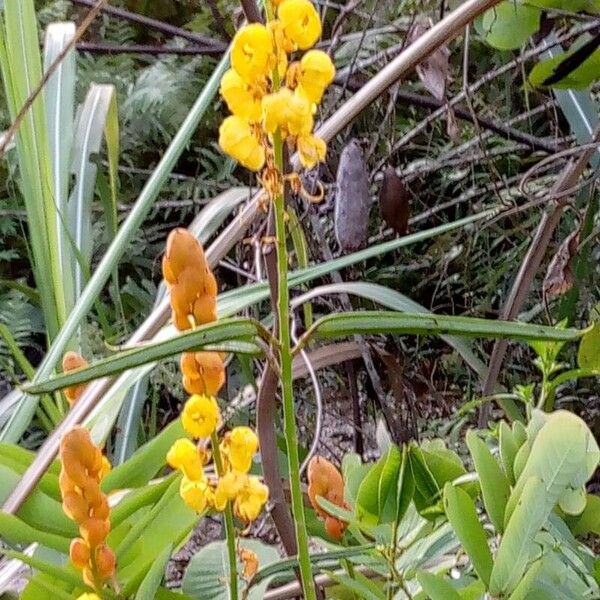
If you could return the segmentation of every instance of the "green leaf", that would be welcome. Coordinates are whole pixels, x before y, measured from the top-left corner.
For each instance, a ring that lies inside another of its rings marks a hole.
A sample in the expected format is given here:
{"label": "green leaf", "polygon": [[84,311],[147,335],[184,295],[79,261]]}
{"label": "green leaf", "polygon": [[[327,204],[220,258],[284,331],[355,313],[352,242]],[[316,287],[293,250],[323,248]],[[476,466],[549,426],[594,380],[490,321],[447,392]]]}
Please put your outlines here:
{"label": "green leaf", "polygon": [[414,496],[415,484],[410,467],[409,456],[409,447],[404,444],[402,451],[402,461],[397,481],[397,485],[394,520],[397,524],[401,522]]}
{"label": "green leaf", "polygon": [[490,579],[489,592],[494,596],[510,594],[518,585],[527,567],[528,558],[537,534],[544,524],[552,508],[549,503],[545,501],[546,493],[544,482],[538,476],[532,476],[527,479],[523,486],[518,502],[508,523],[497,553]]}
{"label": "green leaf", "polygon": [[32,527],[16,516],[4,512],[0,512],[0,537],[7,543],[11,545],[28,544],[38,543],[42,545],[68,555],[71,539],[60,535],[49,533],[43,529]]}
{"label": "green leaf", "polygon": [[568,522],[574,535],[585,535],[591,533],[600,536],[600,497],[592,494],[588,494],[585,509],[575,518],[570,518]]}
{"label": "green leaf", "polygon": [[166,454],[173,443],[178,439],[185,436],[180,418],[167,426],[161,433],[139,449],[134,454],[128,461],[111,470],[102,482],[102,490],[107,493],[114,490],[132,487],[140,487],[146,485],[150,479],[156,475],[166,464]]}
{"label": "green leaf", "polygon": [[[182,581],[182,589],[184,593],[198,600],[229,600],[229,568],[226,541],[209,543],[193,556],[187,568]],[[279,554],[275,548],[253,539],[240,539],[239,543],[241,547],[253,550],[257,554],[260,568],[279,562]],[[239,582],[240,589],[244,589],[245,585],[240,577]]]}
{"label": "green leaf", "polygon": [[417,579],[423,590],[431,600],[461,600],[461,596],[459,594],[449,582],[440,575],[435,574],[424,571],[420,571],[417,575]]}
{"label": "green leaf", "polygon": [[485,443],[477,435],[474,431],[468,431],[466,438],[466,442],[473,459],[480,483],[484,504],[491,521],[498,532],[502,533],[504,526],[504,515],[507,501],[510,495],[510,485],[505,475]]}
{"label": "green leaf", "polygon": [[482,27],[486,34],[485,39],[488,44],[500,50],[520,49],[539,28],[541,12],[538,8],[509,1],[505,1],[486,12],[483,17]]}
{"label": "green leaf", "polygon": [[507,423],[505,421],[501,421],[499,428],[499,448],[504,470],[510,483],[514,485],[515,477],[513,467],[516,455],[519,448],[516,443],[511,430]]}
{"label": "green leaf", "polygon": [[[121,372],[140,365],[166,358],[194,349],[199,350],[208,346],[214,350],[218,348],[227,349],[227,343],[233,340],[244,341],[255,336],[260,326],[253,320],[241,318],[231,318],[201,326],[194,330],[180,334],[173,338],[163,341],[144,344],[139,347],[119,352],[108,358],[97,361],[88,367],[72,371],[41,382],[27,384],[23,388],[27,393],[36,394],[46,393]],[[250,351],[256,351],[255,346]]]}
{"label": "green leaf", "polygon": [[166,566],[172,554],[173,546],[174,545],[170,544],[165,547],[160,555],[158,555],[139,587],[135,596],[135,600],[155,600],[156,596],[156,592],[159,587],[165,573]]}
{"label": "green leaf", "polygon": [[517,481],[507,505],[506,518],[510,519],[524,487],[531,477],[540,478],[545,487],[545,493],[537,502],[546,502],[550,511],[568,490],[583,486],[592,475],[600,459],[600,451],[592,433],[582,419],[572,413],[560,410],[549,415],[534,440],[526,463]]}
{"label": "green leaf", "polygon": [[402,460],[402,454],[398,446],[392,446],[369,471],[360,485],[356,502],[356,512],[358,519],[372,525],[382,522],[384,508],[390,493],[396,494],[398,477]]}
{"label": "green leaf", "polygon": [[336,573],[331,571],[324,570],[323,572],[328,575],[332,579],[357,596],[366,600],[385,600],[386,596],[381,586],[378,586],[377,584],[358,572],[352,577],[345,574]]}
{"label": "green leaf", "polygon": [[582,369],[600,370],[600,322],[595,322],[591,328],[585,332],[581,340],[578,353],[578,366]]}
{"label": "green leaf", "polygon": [[535,582],[537,576],[543,565],[542,561],[540,560],[529,567],[523,577],[510,596],[508,600],[527,600],[529,593]]}
{"label": "green leaf", "polygon": [[307,340],[316,335],[324,338],[341,337],[358,334],[396,334],[445,335],[450,334],[471,337],[505,338],[516,340],[550,340],[575,341],[583,334],[575,329],[560,329],[523,323],[452,316],[403,313],[387,311],[361,311],[331,314],[318,320],[301,338],[300,345],[306,344]]}
{"label": "green leaf", "polygon": [[488,545],[486,533],[479,521],[474,502],[466,492],[448,482],[444,488],[444,505],[447,516],[458,538],[469,557],[477,574],[487,587],[489,583],[493,564],[492,556]]}

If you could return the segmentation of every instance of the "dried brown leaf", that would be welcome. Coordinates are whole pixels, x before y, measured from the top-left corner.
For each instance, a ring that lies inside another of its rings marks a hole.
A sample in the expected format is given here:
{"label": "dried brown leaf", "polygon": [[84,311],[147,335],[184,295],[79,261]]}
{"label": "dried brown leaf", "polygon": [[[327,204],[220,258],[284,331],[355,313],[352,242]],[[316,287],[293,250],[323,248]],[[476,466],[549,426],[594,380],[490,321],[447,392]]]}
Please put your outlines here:
{"label": "dried brown leaf", "polygon": [[[445,101],[447,81],[449,74],[449,51],[447,46],[443,45],[418,64],[416,70],[419,77],[424,86],[430,93],[434,97],[441,102]],[[409,36],[411,43],[420,37],[430,29],[433,25],[433,21],[429,20],[429,23],[423,22],[419,22],[414,25],[411,30]]]}
{"label": "dried brown leaf", "polygon": [[334,226],[336,238],[340,247],[343,252],[354,251],[363,248],[366,244],[368,237],[369,214],[371,201],[369,190],[369,177],[361,148],[356,140],[351,140],[344,149],[341,155],[337,174],[334,216]]}
{"label": "dried brown leaf", "polygon": [[555,297],[563,295],[573,288],[575,280],[573,265],[578,249],[579,241],[579,228],[570,234],[562,243],[549,264],[543,284],[543,291],[546,301]]}
{"label": "dried brown leaf", "polygon": [[379,196],[379,204],[382,216],[388,226],[392,228],[401,236],[408,234],[410,213],[410,193],[404,182],[397,174],[393,167],[389,166],[385,170]]}

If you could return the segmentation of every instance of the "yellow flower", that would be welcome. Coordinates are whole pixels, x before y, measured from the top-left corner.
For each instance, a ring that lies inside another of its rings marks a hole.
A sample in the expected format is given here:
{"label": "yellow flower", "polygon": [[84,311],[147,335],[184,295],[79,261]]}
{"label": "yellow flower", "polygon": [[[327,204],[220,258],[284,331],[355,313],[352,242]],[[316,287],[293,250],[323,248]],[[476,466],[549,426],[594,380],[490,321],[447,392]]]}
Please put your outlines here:
{"label": "yellow flower", "polygon": [[235,499],[247,483],[248,476],[243,473],[234,471],[230,471],[223,476],[220,477],[215,490],[214,501],[215,508],[220,511],[224,510],[228,501]]}
{"label": "yellow flower", "polygon": [[231,62],[234,69],[246,83],[251,84],[258,78],[264,77],[270,74],[273,57],[273,48],[271,35],[264,25],[254,23],[243,27],[237,32],[233,40],[231,54]]}
{"label": "yellow flower", "polygon": [[167,455],[167,461],[170,466],[175,469],[180,469],[187,478],[194,481],[204,480],[205,478],[202,466],[202,462],[195,444],[186,438],[182,438],[175,441],[171,447]]}
{"label": "yellow flower", "polygon": [[265,96],[262,101],[263,113],[263,124],[266,131],[270,133],[275,132],[277,128],[280,128],[284,137],[288,134],[294,135],[307,134],[312,130],[313,124],[312,108],[310,103],[307,99],[295,94],[289,89],[284,87],[275,93]]}
{"label": "yellow flower", "polygon": [[237,160],[244,166],[253,171],[259,171],[263,166],[265,162],[265,150],[255,135],[249,123],[237,116],[229,116],[222,123],[219,130],[219,144],[223,151]]}
{"label": "yellow flower", "polygon": [[214,498],[214,493],[212,489],[206,481],[193,481],[184,476],[180,485],[180,495],[186,505],[196,512],[200,513],[213,504]]}
{"label": "yellow flower", "polygon": [[319,162],[325,159],[327,147],[325,141],[314,135],[304,135],[297,138],[297,148],[301,164],[307,168],[312,168]]}
{"label": "yellow flower", "polygon": [[250,470],[252,459],[258,448],[258,438],[255,432],[247,426],[241,426],[235,428],[224,437],[223,450],[232,468],[236,471],[246,473]]}
{"label": "yellow flower", "polygon": [[101,600],[101,598],[97,595],[93,593],[84,593],[77,598],[77,600]]}
{"label": "yellow flower", "polygon": [[324,92],[333,80],[335,76],[335,68],[330,58],[325,52],[318,50],[309,50],[303,57],[300,62],[297,91],[301,95],[305,97],[310,101],[317,104],[321,101]]}
{"label": "yellow flower", "polygon": [[234,509],[237,516],[242,520],[246,522],[250,522],[256,520],[269,496],[268,488],[257,477],[247,476],[246,483],[236,496],[234,504]]}
{"label": "yellow flower", "polygon": [[216,398],[202,395],[194,395],[189,398],[185,405],[181,416],[184,429],[188,434],[194,438],[200,438],[209,437],[216,429],[220,421],[220,413]]}
{"label": "yellow flower", "polygon": [[301,49],[307,49],[314,45],[321,35],[321,24],[319,15],[312,3],[308,0],[285,0],[278,6],[278,16],[286,36],[291,41]]}
{"label": "yellow flower", "polygon": [[252,88],[248,85],[234,69],[229,69],[223,76],[221,81],[220,92],[226,103],[229,109],[233,114],[251,122],[256,122],[260,120],[261,116],[261,96],[255,93]]}

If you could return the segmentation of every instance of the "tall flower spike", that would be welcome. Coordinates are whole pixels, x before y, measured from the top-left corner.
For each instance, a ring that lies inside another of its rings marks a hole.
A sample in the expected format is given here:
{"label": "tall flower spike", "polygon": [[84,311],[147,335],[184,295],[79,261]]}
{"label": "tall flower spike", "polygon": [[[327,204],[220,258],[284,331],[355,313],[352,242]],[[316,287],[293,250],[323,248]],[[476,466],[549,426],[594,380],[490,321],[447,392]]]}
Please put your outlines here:
{"label": "tall flower spike", "polygon": [[61,471],[59,477],[59,482],[65,514],[79,525],[80,538],[75,538],[70,544],[70,558],[75,567],[82,571],[83,579],[86,584],[98,590],[102,589],[104,583],[114,575],[116,567],[116,559],[114,553],[106,544],[106,539],[110,531],[110,510],[107,498],[100,489],[100,482],[110,468],[99,449],[95,447],[87,430],[82,427],[76,427],[64,435],[60,443]]}

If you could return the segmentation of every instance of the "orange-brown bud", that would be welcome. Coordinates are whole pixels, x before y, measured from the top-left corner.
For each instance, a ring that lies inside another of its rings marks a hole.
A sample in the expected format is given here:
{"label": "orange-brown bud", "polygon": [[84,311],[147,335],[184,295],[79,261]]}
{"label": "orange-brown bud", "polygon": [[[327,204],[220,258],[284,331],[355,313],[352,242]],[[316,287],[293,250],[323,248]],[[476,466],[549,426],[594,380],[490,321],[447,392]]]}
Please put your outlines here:
{"label": "orange-brown bud", "polygon": [[190,265],[202,265],[206,264],[206,259],[202,247],[196,238],[187,229],[181,228],[176,228],[169,233],[167,240],[165,254],[163,260],[163,275],[166,281],[171,284],[175,284],[179,276],[184,269]]}
{"label": "orange-brown bud", "polygon": [[89,514],[90,506],[84,497],[76,492],[69,492],[63,495],[63,509],[65,513],[69,518],[78,523],[81,523],[89,518]]}
{"label": "orange-brown bud", "polygon": [[103,581],[110,578],[114,574],[116,565],[116,558],[114,552],[105,544],[98,547],[95,552],[95,565],[97,578]]}
{"label": "orange-brown bud", "polygon": [[91,549],[96,548],[104,542],[110,530],[110,521],[106,519],[105,520],[94,518],[90,518],[80,524],[80,532],[83,538]]}
{"label": "orange-brown bud", "polygon": [[244,548],[239,548],[238,551],[239,556],[243,565],[243,576],[245,580],[249,581],[256,573],[258,569],[259,563],[258,557],[256,553],[250,549]]}
{"label": "orange-brown bud", "polygon": [[76,538],[71,541],[69,553],[71,561],[78,569],[82,570],[89,565],[90,555],[89,548],[83,539],[79,538]]}
{"label": "orange-brown bud", "polygon": [[[88,366],[88,362],[81,356],[75,352],[69,351],[63,356],[62,367],[64,373]],[[72,407],[85,390],[87,384],[81,384],[73,386],[64,389],[64,393],[70,405]]]}
{"label": "orange-brown bud", "polygon": [[333,464],[326,459],[317,455],[312,458],[308,466],[308,493],[311,504],[315,510],[321,517],[326,518],[329,514],[321,508],[317,501],[318,496],[322,497],[339,506],[344,506],[344,483],[340,472]]}
{"label": "orange-brown bud", "polygon": [[328,515],[325,519],[325,528],[329,536],[338,541],[343,537],[343,534],[348,524],[336,518]]}
{"label": "orange-brown bud", "polygon": [[225,370],[223,360],[219,352],[188,352],[182,354],[180,364],[183,375],[183,386],[187,393],[191,395],[195,394],[211,396],[215,396],[225,383]]}

